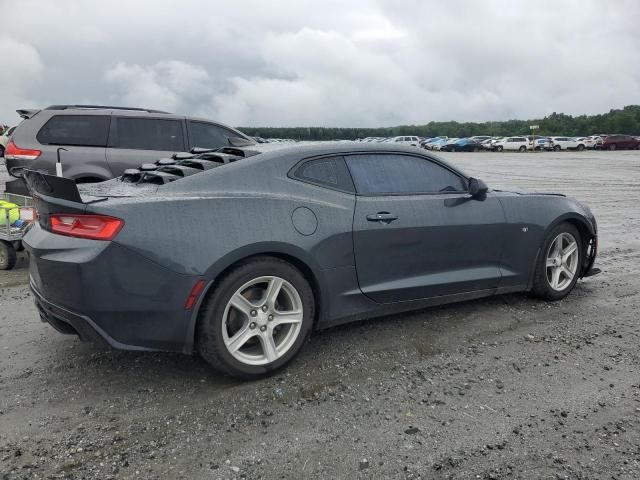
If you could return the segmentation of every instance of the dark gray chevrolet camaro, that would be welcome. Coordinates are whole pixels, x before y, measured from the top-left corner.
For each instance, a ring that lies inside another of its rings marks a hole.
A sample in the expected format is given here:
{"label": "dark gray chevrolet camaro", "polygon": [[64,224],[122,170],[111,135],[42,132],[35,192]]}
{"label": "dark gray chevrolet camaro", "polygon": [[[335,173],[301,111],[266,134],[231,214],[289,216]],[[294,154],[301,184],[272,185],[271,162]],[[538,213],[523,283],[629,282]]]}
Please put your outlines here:
{"label": "dark gray chevrolet camaro", "polygon": [[548,301],[564,298],[580,278],[596,272],[597,225],[589,208],[564,195],[523,193],[489,190],[482,181],[470,178],[441,159],[413,148],[359,143],[317,143],[276,149],[264,146],[180,154],[124,172],[123,177],[78,189],[73,181],[27,170],[24,177],[35,199],[40,221],[24,237],[30,256],[30,282],[41,317],[58,330],[120,349],[197,352],[217,369],[242,378],[253,378],[283,366],[298,353],[312,330],[364,318],[508,292],[529,291]]}

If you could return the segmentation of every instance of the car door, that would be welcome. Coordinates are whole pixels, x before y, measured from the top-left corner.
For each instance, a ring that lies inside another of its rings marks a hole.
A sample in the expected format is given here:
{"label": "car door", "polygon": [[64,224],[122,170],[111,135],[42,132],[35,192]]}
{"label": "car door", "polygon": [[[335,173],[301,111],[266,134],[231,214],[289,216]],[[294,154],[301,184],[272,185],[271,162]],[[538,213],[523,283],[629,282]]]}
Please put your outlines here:
{"label": "car door", "polygon": [[150,163],[162,158],[169,157],[177,152],[182,152],[186,150],[183,120],[174,118],[165,118],[122,116],[114,115],[112,118],[106,157],[114,176],[120,176],[126,168],[137,168],[144,163]]}
{"label": "car door", "polygon": [[482,200],[472,199],[467,192],[467,179],[435,160],[420,155],[377,153],[352,155],[345,157],[357,190],[353,229],[353,236],[357,275],[361,290],[374,301],[382,303],[398,302],[473,291],[498,288],[501,276],[499,267],[505,221],[503,210],[498,200],[489,194]]}

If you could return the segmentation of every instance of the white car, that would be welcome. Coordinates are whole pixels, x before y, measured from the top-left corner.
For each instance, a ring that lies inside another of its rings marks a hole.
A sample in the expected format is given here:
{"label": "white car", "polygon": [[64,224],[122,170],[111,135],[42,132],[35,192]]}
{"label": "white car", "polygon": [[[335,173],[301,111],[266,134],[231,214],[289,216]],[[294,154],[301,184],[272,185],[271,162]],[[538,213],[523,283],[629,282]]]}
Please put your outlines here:
{"label": "white car", "polygon": [[5,148],[8,143],[11,136],[16,127],[15,126],[8,129],[7,130],[4,134],[0,136],[0,157],[4,157]]}
{"label": "white car", "polygon": [[525,152],[529,147],[529,140],[525,137],[506,137],[499,140],[493,144],[493,149],[499,152],[504,150],[517,151]]}
{"label": "white car", "polygon": [[585,141],[579,141],[575,138],[571,137],[550,137],[550,141],[547,149],[550,149],[556,151],[571,149],[576,149],[581,151],[585,149]]}
{"label": "white car", "polygon": [[415,136],[397,136],[390,139],[389,138],[389,142],[405,144],[406,145],[416,146],[416,147],[420,146],[420,141],[419,137]]}
{"label": "white car", "polygon": [[595,149],[599,147],[602,143],[602,141],[603,141],[601,137],[596,135],[591,135],[593,136],[585,137],[584,142],[586,148],[589,149]]}

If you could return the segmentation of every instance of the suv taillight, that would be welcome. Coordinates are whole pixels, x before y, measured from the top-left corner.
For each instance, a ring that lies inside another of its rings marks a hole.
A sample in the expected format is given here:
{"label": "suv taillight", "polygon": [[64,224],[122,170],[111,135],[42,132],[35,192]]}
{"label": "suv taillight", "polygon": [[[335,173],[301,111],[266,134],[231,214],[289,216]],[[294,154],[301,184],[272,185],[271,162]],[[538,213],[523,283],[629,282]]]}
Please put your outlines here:
{"label": "suv taillight", "polygon": [[120,219],[104,215],[90,214],[51,214],[50,218],[51,232],[61,235],[88,239],[110,241],[117,235],[124,225],[124,221]]}
{"label": "suv taillight", "polygon": [[40,156],[42,152],[40,150],[32,149],[26,149],[18,147],[12,140],[7,145],[5,149],[5,159],[11,159],[34,160]]}

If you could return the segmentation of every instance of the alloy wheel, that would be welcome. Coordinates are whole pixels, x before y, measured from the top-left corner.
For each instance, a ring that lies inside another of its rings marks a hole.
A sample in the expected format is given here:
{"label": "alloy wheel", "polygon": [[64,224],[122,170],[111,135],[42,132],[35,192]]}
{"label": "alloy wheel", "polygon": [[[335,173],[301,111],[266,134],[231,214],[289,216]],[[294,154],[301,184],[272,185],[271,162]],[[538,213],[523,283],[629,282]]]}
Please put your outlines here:
{"label": "alloy wheel", "polygon": [[567,232],[562,232],[550,244],[546,257],[546,277],[549,284],[552,289],[558,291],[562,291],[570,285],[575,278],[578,267],[579,251],[577,242],[573,235]]}
{"label": "alloy wheel", "polygon": [[263,276],[247,282],[232,295],[224,311],[222,325],[223,340],[226,348],[235,359],[247,365],[263,365],[271,363],[285,355],[291,348],[300,334],[303,320],[303,307],[301,297],[293,285],[284,279],[276,276]]}

